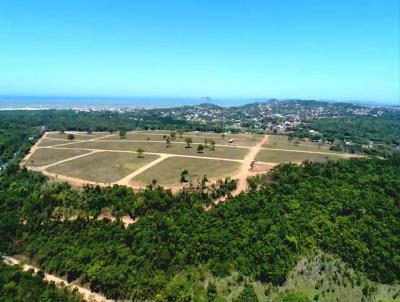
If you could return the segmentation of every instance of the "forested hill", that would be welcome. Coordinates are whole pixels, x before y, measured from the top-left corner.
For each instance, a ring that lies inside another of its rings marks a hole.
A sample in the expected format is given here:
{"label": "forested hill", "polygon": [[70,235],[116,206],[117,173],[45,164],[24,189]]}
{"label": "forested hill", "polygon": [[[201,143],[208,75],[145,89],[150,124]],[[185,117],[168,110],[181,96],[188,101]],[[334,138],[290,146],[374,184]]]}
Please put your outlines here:
{"label": "forested hill", "polygon": [[[250,282],[256,281],[273,286],[282,285],[301,256],[318,249],[344,260],[348,266],[372,280],[382,283],[397,283],[400,278],[400,159],[395,157],[389,160],[361,159],[325,163],[306,163],[301,166],[287,164],[277,167],[270,174],[250,179],[250,190],[209,211],[204,211],[204,195],[199,189],[187,190],[175,195],[156,186],[138,194],[125,187],[102,188],[90,186],[78,192],[67,185],[47,184],[42,176],[25,171],[9,170],[0,177],[0,250],[9,254],[24,254],[47,271],[87,284],[94,290],[103,292],[107,297],[139,300],[154,299],[158,301],[218,301],[228,294],[204,278],[208,273],[217,278],[239,274],[232,286],[244,287],[243,296],[255,297]],[[114,214],[140,216],[138,222],[125,229],[120,222],[98,221],[89,218],[99,214],[104,207],[110,208]],[[348,276],[343,283],[349,287],[360,282]],[[374,292],[368,288],[363,293],[365,300],[372,299]],[[256,292],[259,300],[265,300],[272,292]],[[78,214],[80,219],[69,221],[59,219]],[[317,286],[313,291],[330,296],[333,292],[318,292]]]}
{"label": "forested hill", "polygon": [[23,272],[17,267],[10,267],[0,261],[0,301],[5,302],[47,301],[68,302],[81,302],[83,301],[80,296],[65,289],[57,289],[55,284],[49,284],[43,280],[44,276],[43,272],[39,272],[35,274],[31,272]]}

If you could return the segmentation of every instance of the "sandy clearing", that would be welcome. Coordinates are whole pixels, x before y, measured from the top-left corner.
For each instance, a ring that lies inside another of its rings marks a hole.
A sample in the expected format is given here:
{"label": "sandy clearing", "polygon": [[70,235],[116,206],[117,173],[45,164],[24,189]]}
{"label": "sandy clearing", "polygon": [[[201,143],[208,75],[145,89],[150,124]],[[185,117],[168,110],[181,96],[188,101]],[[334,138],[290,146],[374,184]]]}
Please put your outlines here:
{"label": "sandy clearing", "polygon": [[[125,228],[129,227],[128,226],[137,222],[139,218],[137,217],[134,219],[128,216],[123,216],[122,218],[121,216],[121,221],[124,225]],[[97,217],[98,222],[99,221],[104,220],[106,219],[114,222],[116,219],[115,217],[109,214],[103,213]],[[74,220],[77,218],[73,219]]]}
{"label": "sandy clearing", "polygon": [[[55,275],[51,274],[45,273],[45,280],[49,282],[54,282],[59,287],[65,287],[71,291],[76,289],[83,297],[85,301],[92,302],[106,302],[111,301],[101,294],[93,292],[89,289],[75,284],[69,283],[68,281],[61,278]],[[5,264],[10,265],[19,265],[22,267],[23,271],[27,271],[31,269],[35,272],[42,270],[35,266],[27,264],[22,264],[20,260],[16,258],[7,256],[3,256],[3,260]]]}

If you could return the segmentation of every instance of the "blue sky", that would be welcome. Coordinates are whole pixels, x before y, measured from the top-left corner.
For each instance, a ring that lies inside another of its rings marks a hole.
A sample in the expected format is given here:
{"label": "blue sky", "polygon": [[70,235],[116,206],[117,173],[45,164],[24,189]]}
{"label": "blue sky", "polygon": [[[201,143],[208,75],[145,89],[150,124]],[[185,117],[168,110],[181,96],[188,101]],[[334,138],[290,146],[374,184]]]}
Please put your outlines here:
{"label": "blue sky", "polygon": [[196,97],[209,96],[217,98],[258,98],[265,97],[381,101],[400,102],[400,41],[400,0],[342,0],[328,1],[316,0],[236,1],[214,0],[106,1],[95,0],[77,1],[14,1],[0,0],[0,95],[36,95]]}

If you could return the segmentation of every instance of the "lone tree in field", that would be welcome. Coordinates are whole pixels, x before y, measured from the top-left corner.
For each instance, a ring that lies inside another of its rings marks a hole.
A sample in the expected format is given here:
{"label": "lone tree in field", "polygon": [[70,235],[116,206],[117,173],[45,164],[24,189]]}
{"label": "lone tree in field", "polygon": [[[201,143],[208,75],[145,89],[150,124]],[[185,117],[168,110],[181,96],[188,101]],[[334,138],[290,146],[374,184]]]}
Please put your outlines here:
{"label": "lone tree in field", "polygon": [[68,134],[67,139],[70,140],[74,140],[75,138],[74,134]]}
{"label": "lone tree in field", "polygon": [[166,136],[165,140],[166,144],[167,149],[168,148],[171,147],[171,140],[170,136]]}
{"label": "lone tree in field", "polygon": [[204,146],[201,144],[199,144],[197,148],[197,152],[199,153],[203,153],[204,149]]}
{"label": "lone tree in field", "polygon": [[120,138],[122,139],[126,138],[126,133],[127,135],[126,130],[120,130],[119,133]]}
{"label": "lone tree in field", "polygon": [[145,149],[139,148],[138,148],[136,152],[137,152],[138,156],[136,157],[141,158],[145,157],[143,156],[144,150]]}
{"label": "lone tree in field", "polygon": [[209,144],[209,140],[210,139],[206,138],[204,140],[204,148],[209,148],[208,142]]}
{"label": "lone tree in field", "polygon": [[178,130],[179,137],[182,138],[183,138],[183,134],[184,132],[182,130]]}
{"label": "lone tree in field", "polygon": [[170,133],[171,140],[175,140],[176,138],[176,131],[175,133],[174,131]]}
{"label": "lone tree in field", "polygon": [[186,145],[185,147],[187,148],[191,148],[192,141],[193,140],[189,137],[185,139]]}
{"label": "lone tree in field", "polygon": [[181,183],[185,183],[189,182],[189,174],[188,169],[187,171],[186,169],[182,171],[181,174],[180,181]]}
{"label": "lone tree in field", "polygon": [[211,149],[211,151],[215,151],[215,141],[213,140],[212,139],[210,143],[211,145],[210,151]]}

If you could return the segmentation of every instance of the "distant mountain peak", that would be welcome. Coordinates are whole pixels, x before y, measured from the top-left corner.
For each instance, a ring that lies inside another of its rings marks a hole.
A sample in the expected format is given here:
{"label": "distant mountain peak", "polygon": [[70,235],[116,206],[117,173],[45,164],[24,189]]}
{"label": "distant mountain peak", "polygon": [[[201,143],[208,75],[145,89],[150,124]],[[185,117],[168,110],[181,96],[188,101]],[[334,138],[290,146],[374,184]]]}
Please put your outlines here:
{"label": "distant mountain peak", "polygon": [[223,108],[220,106],[209,102],[205,102],[200,104],[199,103],[198,107],[206,108],[210,108],[211,110],[211,108],[218,109]]}

